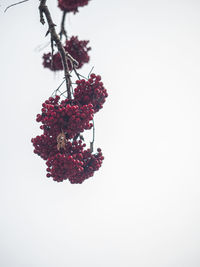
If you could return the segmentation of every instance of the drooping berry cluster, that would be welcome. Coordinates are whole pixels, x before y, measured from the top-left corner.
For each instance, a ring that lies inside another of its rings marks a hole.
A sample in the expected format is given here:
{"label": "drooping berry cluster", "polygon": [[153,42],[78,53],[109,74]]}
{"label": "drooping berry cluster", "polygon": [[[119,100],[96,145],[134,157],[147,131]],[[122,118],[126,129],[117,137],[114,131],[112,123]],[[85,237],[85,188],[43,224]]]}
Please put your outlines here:
{"label": "drooping berry cluster", "polygon": [[78,101],[81,105],[86,105],[90,102],[93,106],[94,112],[98,112],[102,107],[105,100],[108,95],[106,90],[104,87],[102,82],[101,81],[101,76],[99,75],[91,74],[90,77],[91,78],[87,81],[83,79],[81,80],[76,81],[77,86],[74,91],[74,99]]}
{"label": "drooping berry cluster", "polygon": [[[84,63],[88,63],[89,61],[89,57],[88,53],[91,49],[88,45],[89,41],[83,40],[79,41],[77,36],[73,36],[69,39],[71,40],[66,40],[66,42],[64,48],[67,53],[68,53],[77,61],[78,65],[78,66],[75,67],[78,69],[82,67]],[[45,68],[49,68],[50,70],[55,71],[63,70],[63,67],[61,57],[59,53],[60,52],[58,52],[53,55],[53,58],[51,53],[44,54],[43,57],[43,65]],[[67,60],[68,65],[70,72],[73,68],[72,64],[70,60]]]}
{"label": "drooping berry cluster", "polygon": [[[65,50],[80,64],[76,67],[79,68],[81,68],[82,67],[84,63],[88,63],[89,62],[89,58],[88,51],[92,50],[91,49],[91,47],[88,47],[89,40],[81,40],[79,41],[77,36],[72,36],[69,41],[67,40],[66,39]],[[69,69],[72,69],[73,65],[72,67],[70,60],[68,63],[69,65]]]}
{"label": "drooping berry cluster", "polygon": [[58,52],[52,55],[49,51],[49,53],[45,53],[43,56],[43,64],[44,68],[48,68],[53,71],[56,71],[63,70],[63,67],[61,59],[59,52]]}
{"label": "drooping berry cluster", "polygon": [[74,13],[78,12],[78,8],[84,6],[88,4],[89,0],[58,0],[58,6],[59,6],[61,10],[69,12],[73,12]]}
{"label": "drooping berry cluster", "polygon": [[82,183],[86,179],[93,176],[94,172],[98,170],[102,164],[103,158],[100,148],[96,154],[92,154],[90,149],[84,150],[85,144],[82,144],[82,142],[80,139],[79,142],[75,141],[66,143],[66,149],[62,152],[58,153],[53,156],[49,157],[46,163],[47,167],[47,177],[53,177],[53,180],[60,182],[67,179],[72,183]]}
{"label": "drooping berry cluster", "polygon": [[[36,121],[43,123],[40,127],[43,131],[42,135],[32,138],[32,142],[34,147],[34,152],[46,161],[47,167],[47,177],[52,177],[55,181],[60,182],[67,179],[72,183],[81,183],[86,179],[90,177],[101,167],[103,159],[101,149],[96,150],[98,151],[94,155],[90,149],[85,149],[85,145],[81,139],[80,133],[85,130],[90,129],[93,125],[91,121],[93,119],[94,113],[99,110],[99,106],[103,104],[107,95],[106,89],[104,88],[99,75],[91,74],[89,81],[81,80],[77,81],[77,86],[76,90],[78,95],[74,94],[74,99],[69,99],[67,98],[61,101],[60,96],[51,97],[42,104],[41,113],[37,115]],[[87,104],[78,96],[79,88],[81,93],[85,91],[88,99]],[[94,98],[93,90],[95,92],[96,88],[98,91]],[[102,98],[97,102],[98,97]]]}
{"label": "drooping berry cluster", "polygon": [[[65,19],[68,12],[78,13],[78,8],[88,4],[89,0],[58,0],[58,5],[63,14],[61,24],[60,35],[56,33],[55,25],[52,20],[51,16],[45,1],[40,1],[40,19],[42,24],[45,24],[44,15],[49,27],[48,33],[51,37],[51,44],[52,52],[43,55],[43,66],[53,71],[64,70],[64,75],[66,87],[62,92],[61,87],[63,83],[54,91],[56,96],[48,98],[42,105],[41,113],[37,115],[36,121],[41,123],[40,129],[42,130],[42,134],[37,136],[31,140],[34,147],[34,153],[38,155],[46,161],[47,169],[47,177],[52,177],[53,181],[61,182],[68,179],[72,184],[81,183],[86,179],[93,176],[95,171],[100,168],[104,159],[100,148],[98,148],[96,153],[93,153],[94,135],[94,114],[101,109],[108,95],[99,75],[91,74],[88,79],[80,79],[81,76],[76,69],[82,68],[83,64],[89,61],[88,51],[92,49],[88,45],[89,41],[79,41],[77,36],[72,36],[68,41],[65,26]],[[87,149],[82,134],[85,130],[90,130],[93,126],[93,137],[90,143],[90,149]],[[79,79],[76,83],[72,82],[73,75],[70,75],[72,71]],[[61,39],[64,35],[66,40],[63,46]],[[59,52],[54,54],[54,44]],[[67,96],[65,99],[65,93]]]}
{"label": "drooping berry cluster", "polygon": [[53,133],[57,135],[62,131],[67,132],[67,138],[72,138],[78,133],[82,133],[85,129],[89,129],[92,127],[92,123],[90,122],[93,118],[94,111],[93,109],[93,105],[90,103],[86,105],[77,105],[75,101],[71,99],[62,100],[60,104],[58,102],[61,97],[57,96],[55,98],[51,97],[42,104],[42,113],[37,115],[37,122],[42,122],[43,125],[41,127],[44,131],[44,133],[53,134]]}
{"label": "drooping berry cluster", "polygon": [[38,155],[43,159],[46,160],[50,157],[56,154],[57,152],[57,144],[56,140],[55,135],[51,135],[53,136],[44,133],[44,134],[41,135],[31,139],[32,142],[34,147],[34,153]]}

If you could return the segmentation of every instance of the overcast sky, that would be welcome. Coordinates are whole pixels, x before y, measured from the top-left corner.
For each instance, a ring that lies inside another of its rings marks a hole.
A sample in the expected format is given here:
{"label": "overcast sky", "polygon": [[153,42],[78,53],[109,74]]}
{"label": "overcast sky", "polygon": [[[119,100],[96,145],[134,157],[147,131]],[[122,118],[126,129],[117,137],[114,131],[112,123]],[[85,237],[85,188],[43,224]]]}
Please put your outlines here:
{"label": "overcast sky", "polygon": [[[91,178],[80,185],[73,185],[66,181],[58,183],[46,178],[45,162],[34,153],[30,139],[41,133],[35,118],[40,111],[42,102],[49,97],[62,81],[63,73],[55,75],[42,67],[42,53],[47,52],[49,47],[40,52],[38,47],[49,42],[45,34],[48,28],[39,23],[38,7],[39,1],[32,0],[3,12],[7,5],[12,4],[14,0],[1,0],[0,5],[0,60],[0,86],[1,90],[0,105],[1,122],[0,155],[0,266],[7,267],[200,267],[200,78],[200,0],[93,0],[76,15],[71,14],[67,17],[66,26],[69,35],[77,35],[82,39],[89,40],[92,48],[90,52],[91,60],[80,72],[86,76],[94,65],[95,74],[100,74],[109,96],[103,108],[96,116],[96,136],[95,147],[101,147],[105,158],[102,168]],[[49,7],[58,30],[62,14],[57,7],[57,1],[48,0]]]}

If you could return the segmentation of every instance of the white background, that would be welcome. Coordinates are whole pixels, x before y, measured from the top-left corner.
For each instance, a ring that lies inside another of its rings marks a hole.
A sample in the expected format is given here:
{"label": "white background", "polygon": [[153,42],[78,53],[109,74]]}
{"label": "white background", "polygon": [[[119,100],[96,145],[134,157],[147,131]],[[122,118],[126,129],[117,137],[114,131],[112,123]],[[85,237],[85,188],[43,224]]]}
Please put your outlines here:
{"label": "white background", "polygon": [[[45,162],[34,153],[30,139],[41,133],[35,115],[40,112],[42,102],[50,96],[64,78],[62,73],[55,75],[41,66],[41,55],[49,49],[39,52],[37,46],[48,42],[48,37],[44,38],[48,25],[42,26],[39,22],[38,8],[39,1],[30,1],[10,9],[5,14],[3,10],[14,1],[2,0],[0,4],[0,61],[0,86],[1,90],[0,105],[1,124],[0,153],[0,266],[5,267],[167,267],[200,267],[200,261],[200,108],[200,2],[196,0],[93,0],[76,15],[71,14],[67,17],[66,25],[69,35],[78,35],[80,39],[90,39],[91,51],[91,62],[81,70],[82,75],[87,75],[91,68],[95,67],[94,72],[101,75],[109,96],[103,108],[96,116],[96,147],[102,147],[105,159],[102,167],[94,176],[80,185],[71,185],[68,181],[58,183],[46,178]],[[59,30],[61,15],[56,1],[48,0],[50,10]]]}

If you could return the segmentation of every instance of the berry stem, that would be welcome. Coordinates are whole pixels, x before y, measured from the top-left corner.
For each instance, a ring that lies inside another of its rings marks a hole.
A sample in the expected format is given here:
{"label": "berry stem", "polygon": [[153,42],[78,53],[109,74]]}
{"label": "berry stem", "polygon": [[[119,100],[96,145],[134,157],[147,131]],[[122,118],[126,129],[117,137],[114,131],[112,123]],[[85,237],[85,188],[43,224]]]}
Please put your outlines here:
{"label": "berry stem", "polygon": [[91,142],[90,143],[90,148],[91,154],[93,152],[94,148],[95,135],[95,131],[94,118],[93,119],[93,137]]}
{"label": "berry stem", "polygon": [[73,67],[73,69],[76,75],[79,80],[81,79],[80,76],[75,67]]}
{"label": "berry stem", "polygon": [[68,11],[63,11],[62,19],[61,24],[61,29],[59,34],[60,36],[60,40],[62,40],[62,36],[64,35],[67,41],[67,39],[68,39],[66,30],[65,29],[65,20],[67,12]]}

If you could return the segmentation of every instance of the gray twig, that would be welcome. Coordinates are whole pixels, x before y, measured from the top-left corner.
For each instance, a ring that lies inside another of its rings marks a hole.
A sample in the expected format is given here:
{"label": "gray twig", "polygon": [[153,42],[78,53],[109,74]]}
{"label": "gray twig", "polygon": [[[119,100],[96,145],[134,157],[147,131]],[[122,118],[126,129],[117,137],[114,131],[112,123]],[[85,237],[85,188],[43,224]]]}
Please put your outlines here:
{"label": "gray twig", "polygon": [[16,5],[29,1],[30,0],[25,0],[18,2],[11,5],[7,7],[4,11],[5,12],[10,8]]}

